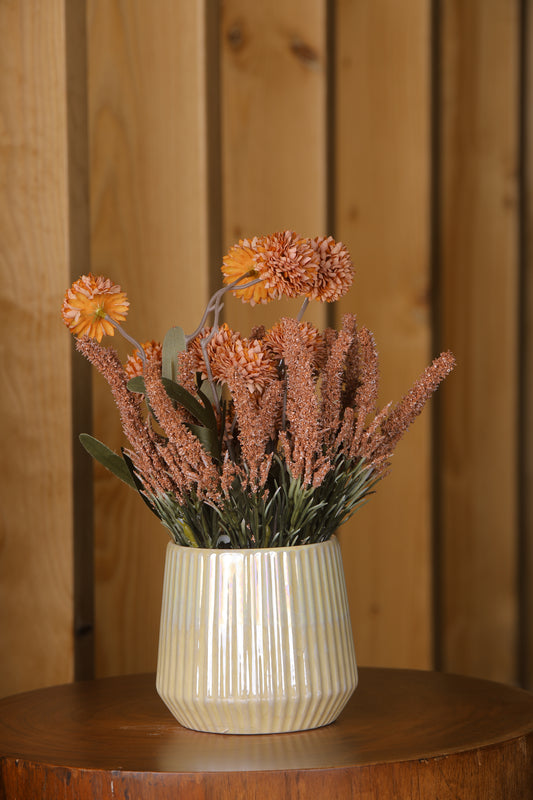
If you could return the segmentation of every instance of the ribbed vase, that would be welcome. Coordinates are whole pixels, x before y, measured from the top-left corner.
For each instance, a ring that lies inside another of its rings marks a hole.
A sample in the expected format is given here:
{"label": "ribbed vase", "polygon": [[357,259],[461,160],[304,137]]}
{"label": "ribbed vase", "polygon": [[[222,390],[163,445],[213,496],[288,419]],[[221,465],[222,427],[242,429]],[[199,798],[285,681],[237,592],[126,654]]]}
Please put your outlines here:
{"label": "ribbed vase", "polygon": [[246,550],[211,550],[184,547],[170,543],[166,555],[157,675],[157,691],[171,712],[184,727],[207,732],[244,734],[284,732],[317,728],[335,721],[357,686],[357,670],[340,548],[337,538],[319,544],[294,547]]}

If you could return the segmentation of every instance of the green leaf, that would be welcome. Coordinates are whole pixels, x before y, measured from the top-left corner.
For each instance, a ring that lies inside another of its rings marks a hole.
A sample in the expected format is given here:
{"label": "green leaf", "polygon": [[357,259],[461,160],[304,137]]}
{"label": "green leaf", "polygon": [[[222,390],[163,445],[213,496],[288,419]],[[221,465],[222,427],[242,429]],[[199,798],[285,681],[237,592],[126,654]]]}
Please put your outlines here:
{"label": "green leaf", "polygon": [[160,517],[156,509],[144,492],[144,486],[142,482],[139,478],[135,469],[135,467],[131,459],[122,447],[122,452],[123,458],[128,468],[133,483],[133,487],[137,490],[141,498],[151,511],[159,518]]}
{"label": "green leaf", "polygon": [[188,426],[192,433],[199,439],[205,450],[217,460],[220,460],[220,450],[218,438],[216,432],[209,428],[191,424]]}
{"label": "green leaf", "polygon": [[211,430],[216,431],[217,429],[217,422],[215,414],[212,403],[209,397],[199,388],[198,395],[202,402],[206,412],[207,416],[210,421],[208,426]]}
{"label": "green leaf", "polygon": [[185,408],[200,422],[206,427],[211,428],[214,416],[208,413],[203,405],[192,395],[179,384],[166,378],[162,378],[162,382],[169,397],[177,402]]}
{"label": "green leaf", "polygon": [[107,469],[126,484],[132,488],[136,488],[135,483],[125,462],[122,457],[118,455],[104,444],[89,434],[83,433],[79,437],[80,442],[87,452]]}
{"label": "green leaf", "polygon": [[[178,383],[167,378],[162,378],[162,382],[167,394],[173,401],[177,402],[185,408],[201,423],[205,426],[211,428],[216,429],[216,419],[212,407],[209,410],[205,405],[205,400],[201,403]],[[146,394],[146,387],[143,377],[137,376],[128,381],[127,387],[130,391],[139,393]]]}
{"label": "green leaf", "polygon": [[146,389],[143,377],[141,376],[137,376],[130,379],[127,384],[127,387],[130,391],[142,394],[146,394]]}
{"label": "green leaf", "polygon": [[177,377],[177,353],[186,350],[186,341],[183,329],[179,325],[169,329],[163,341],[162,350],[162,377],[175,381]]}
{"label": "green leaf", "polygon": [[216,404],[215,403],[214,393],[216,393],[217,398],[220,403],[222,399],[222,394],[223,388],[221,384],[215,384],[213,387],[208,380],[203,380],[198,381],[198,377],[202,378],[201,377],[201,373],[197,373],[198,389],[198,393],[201,394],[202,393],[208,398],[212,405]]}

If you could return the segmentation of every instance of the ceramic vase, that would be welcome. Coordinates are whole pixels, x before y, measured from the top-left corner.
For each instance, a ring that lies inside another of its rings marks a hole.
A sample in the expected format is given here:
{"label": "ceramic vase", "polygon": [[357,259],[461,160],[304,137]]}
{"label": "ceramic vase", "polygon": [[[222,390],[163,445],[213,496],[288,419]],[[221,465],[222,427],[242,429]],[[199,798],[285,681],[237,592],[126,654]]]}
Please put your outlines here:
{"label": "ceramic vase", "polygon": [[337,538],[317,544],[269,549],[219,550],[189,548],[169,543],[166,555],[156,686],[158,693],[180,724],[191,729],[216,733],[249,734],[277,733],[310,729],[329,724],[338,717],[357,685],[357,670],[340,548]]}

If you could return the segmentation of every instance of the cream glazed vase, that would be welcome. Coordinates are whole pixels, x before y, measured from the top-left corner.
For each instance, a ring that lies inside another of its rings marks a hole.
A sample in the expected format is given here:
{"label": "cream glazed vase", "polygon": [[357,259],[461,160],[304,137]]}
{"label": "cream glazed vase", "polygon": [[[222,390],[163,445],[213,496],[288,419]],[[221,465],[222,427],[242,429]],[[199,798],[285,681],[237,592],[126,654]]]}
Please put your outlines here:
{"label": "cream glazed vase", "polygon": [[339,541],[334,537],[323,543],[293,547],[239,550],[215,550],[184,547],[170,543],[166,554],[156,687],[159,695],[177,720],[187,728],[214,733],[259,734],[306,730],[329,724],[338,717],[357,685],[357,670]]}

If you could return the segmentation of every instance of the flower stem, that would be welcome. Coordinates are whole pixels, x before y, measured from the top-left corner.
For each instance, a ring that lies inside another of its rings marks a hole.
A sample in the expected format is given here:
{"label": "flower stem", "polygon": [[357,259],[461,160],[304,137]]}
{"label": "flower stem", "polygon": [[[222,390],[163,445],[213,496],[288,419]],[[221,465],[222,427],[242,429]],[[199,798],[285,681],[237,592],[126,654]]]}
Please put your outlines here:
{"label": "flower stem", "polygon": [[112,324],[115,329],[129,342],[136,348],[142,361],[144,366],[146,363],[146,358],[143,347],[122,328],[116,321],[112,319],[109,315],[105,314],[105,319]]}
{"label": "flower stem", "polygon": [[[198,335],[204,326],[207,318],[210,312],[215,311],[218,326],[218,318],[223,305],[222,298],[224,294],[239,285],[241,281],[253,275],[254,271],[250,270],[228,285],[223,287],[215,292],[209,300],[199,325],[195,331],[186,337],[186,343],[188,343]],[[257,278],[252,281],[238,287],[241,289],[248,288],[258,283],[264,279]]]}
{"label": "flower stem", "polygon": [[300,322],[306,309],[309,304],[309,299],[307,296],[304,300],[299,312],[296,318],[297,321]]}

